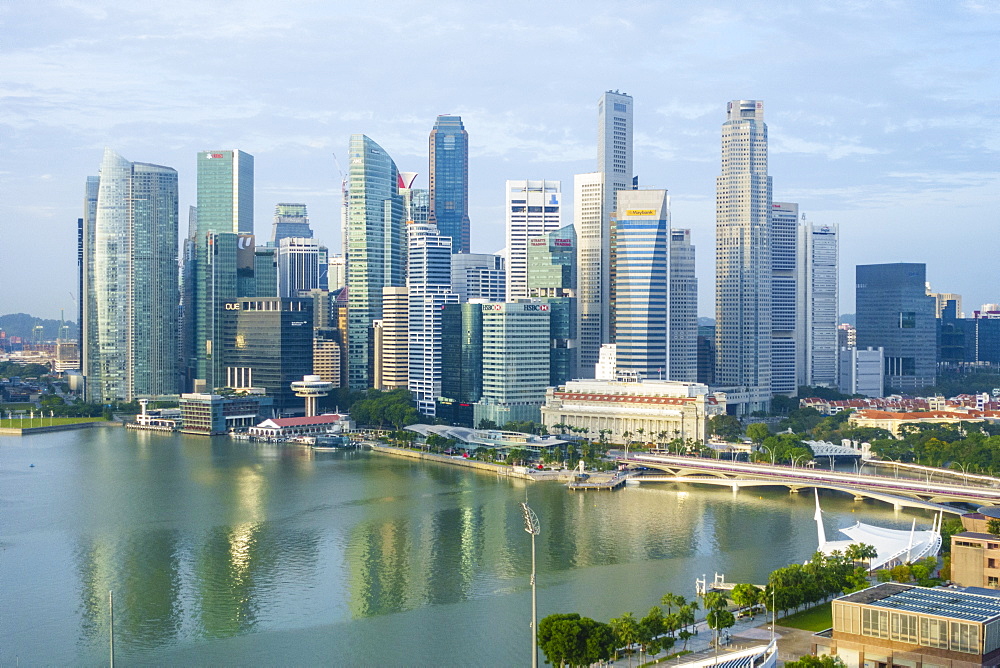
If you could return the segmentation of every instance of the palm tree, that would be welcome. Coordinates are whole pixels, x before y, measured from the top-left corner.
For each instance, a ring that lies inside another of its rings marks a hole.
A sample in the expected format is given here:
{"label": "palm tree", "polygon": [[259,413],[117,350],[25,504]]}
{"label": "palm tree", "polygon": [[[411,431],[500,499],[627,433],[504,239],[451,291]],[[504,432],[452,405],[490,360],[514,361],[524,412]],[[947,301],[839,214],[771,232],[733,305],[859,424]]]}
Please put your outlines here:
{"label": "palm tree", "polygon": [[631,666],[631,645],[637,642],[639,638],[639,629],[638,624],[632,612],[628,612],[619,617],[610,620],[610,624],[619,644],[625,646],[628,659],[628,665]]}

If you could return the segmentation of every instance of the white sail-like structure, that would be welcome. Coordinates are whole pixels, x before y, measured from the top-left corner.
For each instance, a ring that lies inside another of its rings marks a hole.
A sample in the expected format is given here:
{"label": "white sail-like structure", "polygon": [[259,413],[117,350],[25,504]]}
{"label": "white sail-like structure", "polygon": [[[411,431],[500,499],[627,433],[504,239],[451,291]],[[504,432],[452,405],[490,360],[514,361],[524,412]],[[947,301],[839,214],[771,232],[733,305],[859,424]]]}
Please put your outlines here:
{"label": "white sail-like structure", "polygon": [[843,554],[851,544],[868,544],[875,548],[877,555],[871,562],[871,570],[889,568],[901,564],[914,562],[929,556],[937,556],[943,543],[940,532],[941,514],[936,517],[930,530],[917,531],[915,527],[916,519],[909,531],[884,528],[858,522],[851,526],[840,530],[849,540],[826,541],[817,491],[815,519],[817,523],[819,544],[818,549],[826,555],[838,551]]}

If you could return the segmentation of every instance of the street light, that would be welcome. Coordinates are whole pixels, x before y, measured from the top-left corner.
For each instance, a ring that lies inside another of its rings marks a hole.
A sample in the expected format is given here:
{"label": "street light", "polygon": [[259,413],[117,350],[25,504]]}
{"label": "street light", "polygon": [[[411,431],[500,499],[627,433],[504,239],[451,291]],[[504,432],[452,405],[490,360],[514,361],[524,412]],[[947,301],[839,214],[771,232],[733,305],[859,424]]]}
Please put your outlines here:
{"label": "street light", "polygon": [[795,456],[792,461],[792,467],[794,470],[796,462],[801,458],[807,457],[809,455],[802,454],[801,455]]}
{"label": "street light", "polygon": [[772,448],[769,447],[765,445],[761,444],[760,447],[766,450],[767,450],[771,457],[771,464],[774,465],[775,461],[775,454]]}
{"label": "street light", "polygon": [[525,527],[525,531],[531,535],[531,542],[532,566],[531,573],[532,601],[531,642],[532,668],[538,668],[537,639],[537,608],[536,585],[536,561],[535,538],[540,532],[540,528],[537,516],[528,505],[526,502],[520,503],[524,515]]}

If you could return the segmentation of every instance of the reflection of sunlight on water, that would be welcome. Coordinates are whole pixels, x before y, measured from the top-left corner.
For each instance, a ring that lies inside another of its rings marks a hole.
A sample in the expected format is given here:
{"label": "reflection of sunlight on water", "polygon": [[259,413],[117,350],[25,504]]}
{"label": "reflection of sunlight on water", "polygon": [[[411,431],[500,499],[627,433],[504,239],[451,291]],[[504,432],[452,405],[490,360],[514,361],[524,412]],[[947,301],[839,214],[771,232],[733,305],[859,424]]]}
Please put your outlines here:
{"label": "reflection of sunlight on water", "polygon": [[259,528],[259,524],[248,522],[233,528],[229,536],[229,557],[235,579],[243,580],[249,570],[251,558],[250,552],[254,539],[254,534]]}

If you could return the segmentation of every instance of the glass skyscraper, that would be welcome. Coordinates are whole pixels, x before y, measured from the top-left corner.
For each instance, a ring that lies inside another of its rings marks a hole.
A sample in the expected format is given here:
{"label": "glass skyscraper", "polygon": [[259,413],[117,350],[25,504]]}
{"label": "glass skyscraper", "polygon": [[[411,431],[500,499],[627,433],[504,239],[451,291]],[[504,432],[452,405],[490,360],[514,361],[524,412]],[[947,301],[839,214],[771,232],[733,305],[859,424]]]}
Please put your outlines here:
{"label": "glass skyscraper", "polygon": [[857,349],[884,347],[884,388],[886,392],[908,392],[934,384],[936,379],[937,332],[935,314],[935,298],[926,294],[926,266],[922,263],[896,263],[892,264],[857,265],[856,274]]}
{"label": "glass skyscraper", "polygon": [[429,201],[428,222],[436,226],[442,236],[452,238],[452,253],[470,253],[470,222],[468,212],[468,164],[469,152],[468,135],[460,116],[439,115],[429,137]]}
{"label": "glass skyscraper", "polygon": [[[224,336],[227,315],[224,304],[233,302],[239,297],[237,269],[240,235],[253,235],[253,183],[254,165],[252,156],[239,150],[200,151],[197,158],[197,208],[192,296],[190,316],[193,320],[189,376],[192,381],[204,381],[205,389],[211,391],[225,383]],[[253,265],[253,242],[249,246],[250,257],[249,264]]]}
{"label": "glass skyscraper", "polygon": [[573,225],[568,225],[546,235],[533,237],[528,240],[527,263],[527,282],[529,298],[550,305],[550,385],[560,385],[575,377],[577,368],[576,259],[576,235]]}
{"label": "glass skyscraper", "polygon": [[351,136],[349,150],[350,155],[347,230],[348,302],[348,338],[349,384],[352,389],[366,389],[372,386],[370,363],[370,332],[373,322],[382,317],[382,288],[405,286],[406,241],[403,219],[403,204],[399,189],[399,176],[395,163],[379,145],[365,135],[356,134]]}
{"label": "glass skyscraper", "polygon": [[288,237],[307,238],[313,238],[313,233],[309,223],[306,205],[297,203],[280,203],[276,205],[270,245],[278,246],[281,240]]}
{"label": "glass skyscraper", "polygon": [[642,378],[669,378],[668,332],[669,328],[670,242],[669,201],[665,189],[618,192],[618,211],[611,227],[611,285],[614,341],[616,345],[616,367],[619,372],[632,373]]}
{"label": "glass skyscraper", "polygon": [[[177,343],[178,337],[178,183],[175,169],[150,164],[130,162],[106,148],[98,179],[96,202],[86,205],[84,229],[84,349],[88,399],[93,402],[124,401],[178,393]],[[93,182],[88,179],[88,201]]]}

